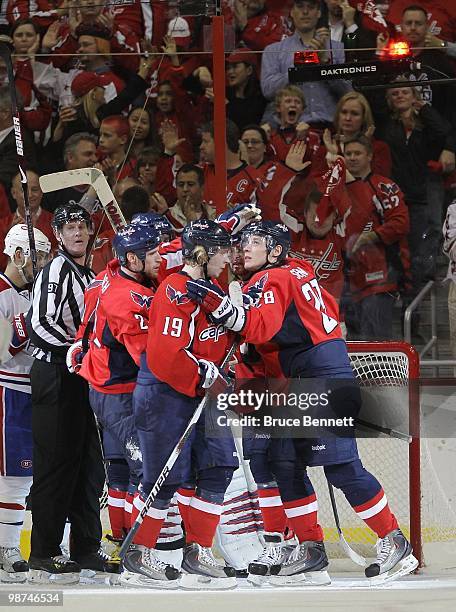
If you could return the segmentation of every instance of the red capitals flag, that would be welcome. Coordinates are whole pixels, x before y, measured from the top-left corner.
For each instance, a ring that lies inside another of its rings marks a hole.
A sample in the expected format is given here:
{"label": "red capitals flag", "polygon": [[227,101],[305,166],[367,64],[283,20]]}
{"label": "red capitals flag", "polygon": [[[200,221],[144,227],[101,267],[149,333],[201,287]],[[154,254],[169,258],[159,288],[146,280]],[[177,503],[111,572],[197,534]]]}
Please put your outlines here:
{"label": "red capitals flag", "polygon": [[350,4],[360,12],[363,14],[362,19],[362,27],[375,32],[384,33],[389,32],[389,27],[377,6],[375,0],[363,0],[359,1],[355,0],[351,0]]}
{"label": "red capitals flag", "polygon": [[330,169],[317,180],[317,187],[323,194],[317,209],[317,215],[320,221],[324,220],[332,210],[337,211],[337,217],[343,217],[350,206],[350,202],[345,189],[345,160],[341,157],[337,157],[333,167]]}

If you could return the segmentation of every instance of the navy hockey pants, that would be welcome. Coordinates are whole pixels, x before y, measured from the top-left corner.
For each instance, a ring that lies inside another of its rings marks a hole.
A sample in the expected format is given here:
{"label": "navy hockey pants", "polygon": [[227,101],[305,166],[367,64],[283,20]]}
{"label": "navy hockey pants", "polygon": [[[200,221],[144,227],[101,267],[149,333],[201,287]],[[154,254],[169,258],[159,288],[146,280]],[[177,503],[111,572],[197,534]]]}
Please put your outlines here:
{"label": "navy hockey pants", "polygon": [[142,464],[139,440],[135,424],[135,418],[133,412],[132,393],[116,394],[109,394],[101,393],[91,388],[89,396],[91,406],[103,429],[103,444],[105,460],[124,458],[128,464],[131,476],[136,483],[140,481],[142,473]]}

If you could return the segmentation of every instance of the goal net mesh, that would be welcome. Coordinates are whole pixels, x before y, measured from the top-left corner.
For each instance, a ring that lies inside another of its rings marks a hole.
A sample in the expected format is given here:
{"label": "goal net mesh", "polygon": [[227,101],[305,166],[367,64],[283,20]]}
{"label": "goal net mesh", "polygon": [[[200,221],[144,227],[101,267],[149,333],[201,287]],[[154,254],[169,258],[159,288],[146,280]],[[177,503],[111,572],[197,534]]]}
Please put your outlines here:
{"label": "goal net mesh", "polygon": [[[451,508],[432,463],[428,440],[424,437],[426,432],[421,429],[421,469],[409,464],[409,443],[403,440],[384,436],[375,438],[358,438],[359,453],[365,467],[375,475],[384,488],[390,507],[397,518],[401,529],[408,538],[412,536],[411,529],[417,531],[415,538],[421,538],[422,543],[454,540],[456,536],[456,516]],[[411,378],[409,354],[401,351],[389,351],[387,345],[361,351],[350,349],[349,343],[350,360],[355,373],[363,388],[379,385],[393,391],[401,387],[407,396],[411,391],[409,384]],[[365,556],[373,556],[376,536],[354,512],[340,490],[334,490],[341,524],[345,538],[356,551]],[[326,481],[322,468],[309,468],[309,475],[316,490],[319,503],[319,521],[324,529],[329,556],[335,558],[345,556],[340,549]],[[410,520],[411,514],[409,492],[411,487],[417,487],[421,482],[421,526]],[[397,399],[397,394],[391,392],[391,400]]]}

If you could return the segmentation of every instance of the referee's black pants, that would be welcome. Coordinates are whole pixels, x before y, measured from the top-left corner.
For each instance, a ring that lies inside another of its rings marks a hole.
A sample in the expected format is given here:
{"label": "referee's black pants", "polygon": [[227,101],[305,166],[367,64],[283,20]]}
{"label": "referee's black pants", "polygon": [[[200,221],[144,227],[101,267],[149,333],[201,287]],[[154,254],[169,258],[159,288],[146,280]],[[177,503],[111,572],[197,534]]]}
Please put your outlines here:
{"label": "referee's black pants", "polygon": [[100,518],[99,498],[102,491],[105,477],[100,446],[94,416],[89,404],[87,383],[80,377],[69,373],[65,365],[57,365],[35,360],[31,370],[33,453],[33,483],[31,491],[32,517],[31,557],[46,558],[61,554],[60,545],[63,536],[66,518],[71,522],[71,556],[75,558],[98,550],[102,533]]}

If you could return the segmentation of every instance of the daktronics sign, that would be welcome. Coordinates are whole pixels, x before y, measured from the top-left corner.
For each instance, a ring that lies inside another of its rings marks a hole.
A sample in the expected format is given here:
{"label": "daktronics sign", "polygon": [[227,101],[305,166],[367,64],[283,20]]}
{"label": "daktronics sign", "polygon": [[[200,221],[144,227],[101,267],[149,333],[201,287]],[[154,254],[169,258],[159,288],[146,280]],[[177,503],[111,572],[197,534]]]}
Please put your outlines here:
{"label": "daktronics sign", "polygon": [[408,58],[399,58],[401,59],[374,60],[340,64],[297,64],[288,71],[290,83],[302,83],[314,81],[320,81],[342,79],[364,82],[384,77],[389,81],[397,75],[403,74],[411,69],[412,61]]}
{"label": "daktronics sign", "polygon": [[355,66],[340,68],[321,68],[320,71],[321,76],[338,75],[340,76],[347,75],[363,73],[372,73],[377,71],[377,65],[368,65],[366,66]]}

